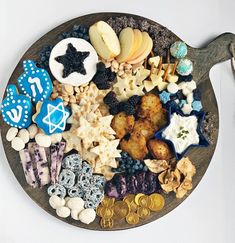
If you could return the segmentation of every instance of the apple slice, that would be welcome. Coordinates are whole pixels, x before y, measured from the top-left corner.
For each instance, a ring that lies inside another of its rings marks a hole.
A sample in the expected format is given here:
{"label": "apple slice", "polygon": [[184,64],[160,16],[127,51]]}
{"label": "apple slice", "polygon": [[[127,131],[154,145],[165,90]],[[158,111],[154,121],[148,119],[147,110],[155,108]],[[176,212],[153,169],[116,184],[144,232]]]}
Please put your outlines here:
{"label": "apple slice", "polygon": [[146,58],[149,54],[151,51],[153,47],[153,42],[151,38],[150,38],[148,34],[146,41],[144,38],[144,40],[142,40],[147,42],[145,43],[147,43],[146,47],[142,53],[135,59],[133,59],[129,61],[128,62],[128,63],[133,64],[139,63],[140,62]]}
{"label": "apple slice", "polygon": [[125,28],[120,32],[119,39],[121,47],[121,52],[116,58],[119,63],[126,62],[130,57],[132,54],[134,49],[135,37],[133,29],[129,27],[128,27],[126,28]]}
{"label": "apple slice", "polygon": [[120,54],[120,43],[116,34],[110,25],[103,21],[99,21],[93,25],[89,28],[89,34],[90,40],[100,57],[101,57],[106,60],[113,58]]}
{"label": "apple slice", "polygon": [[135,29],[133,30],[135,38],[133,39],[135,40],[134,45],[134,49],[132,55],[141,47],[142,41],[143,40],[142,33],[139,29]]}

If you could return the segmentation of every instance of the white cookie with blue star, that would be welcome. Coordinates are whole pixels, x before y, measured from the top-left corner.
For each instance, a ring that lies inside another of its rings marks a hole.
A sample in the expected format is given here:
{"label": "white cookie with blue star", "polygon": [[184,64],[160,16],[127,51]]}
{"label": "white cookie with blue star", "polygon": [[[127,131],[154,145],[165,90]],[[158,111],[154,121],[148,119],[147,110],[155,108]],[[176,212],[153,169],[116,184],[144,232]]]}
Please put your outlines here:
{"label": "white cookie with blue star", "polygon": [[42,102],[50,97],[53,87],[51,79],[48,73],[45,69],[39,68],[36,65],[33,60],[25,60],[24,62],[23,60],[23,65],[24,73],[21,74],[18,79],[18,83],[20,92],[30,97],[35,104],[40,101]]}
{"label": "white cookie with blue star", "polygon": [[31,124],[32,120],[32,106],[30,98],[24,95],[18,93],[17,89],[15,85],[8,85],[6,90],[7,94],[6,98],[2,101],[1,110],[3,119],[9,126],[13,127],[22,128],[26,128]]}
{"label": "white cookie with blue star", "polygon": [[38,125],[38,127],[42,129],[45,133],[49,135],[55,133],[62,133],[65,129],[67,120],[70,115],[70,111],[64,106],[62,99],[58,98],[55,100],[46,100],[42,103],[38,103],[36,109],[37,107],[37,112],[33,117],[34,122]]}

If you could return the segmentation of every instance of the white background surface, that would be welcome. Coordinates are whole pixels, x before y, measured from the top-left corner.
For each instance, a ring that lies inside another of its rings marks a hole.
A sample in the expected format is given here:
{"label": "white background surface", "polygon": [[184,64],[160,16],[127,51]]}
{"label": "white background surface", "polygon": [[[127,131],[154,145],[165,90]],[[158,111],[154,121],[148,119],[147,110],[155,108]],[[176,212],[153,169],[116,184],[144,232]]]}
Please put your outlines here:
{"label": "white background surface", "polygon": [[[159,220],[136,229],[118,232],[96,232],[80,229],[66,224],[52,217],[36,205],[23,191],[13,175],[9,167],[1,144],[0,148],[0,243],[22,242],[27,243],[51,242],[55,243],[70,242],[128,242],[144,242],[207,243],[235,243],[235,163],[234,154],[235,116],[235,81],[232,75],[229,61],[212,68],[210,75],[218,101],[220,112],[220,133],[217,148],[210,166],[200,184],[186,201],[173,211]],[[123,1],[105,0],[69,0],[65,1],[55,0],[42,0],[38,1],[22,0],[0,0],[0,92],[1,98],[6,84],[19,59],[31,44],[46,32],[69,19],[92,12],[107,11],[115,11],[135,13],[152,19],[166,26],[193,47],[199,47],[223,32],[235,32],[235,0],[191,0],[169,1],[127,0]]]}

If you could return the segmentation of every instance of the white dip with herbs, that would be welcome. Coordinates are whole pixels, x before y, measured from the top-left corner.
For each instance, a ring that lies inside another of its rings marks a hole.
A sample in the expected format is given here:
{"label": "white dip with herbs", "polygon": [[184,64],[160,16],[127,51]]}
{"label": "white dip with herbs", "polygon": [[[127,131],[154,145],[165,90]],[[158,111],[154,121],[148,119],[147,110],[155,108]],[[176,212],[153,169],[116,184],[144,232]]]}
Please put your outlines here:
{"label": "white dip with herbs", "polygon": [[180,154],[181,153],[188,147],[193,144],[195,145],[199,144],[199,136],[197,132],[198,121],[196,116],[192,115],[187,117],[181,116],[175,113],[171,116],[170,125],[166,128],[162,134],[163,138],[164,138],[171,141],[174,145],[176,152]]}

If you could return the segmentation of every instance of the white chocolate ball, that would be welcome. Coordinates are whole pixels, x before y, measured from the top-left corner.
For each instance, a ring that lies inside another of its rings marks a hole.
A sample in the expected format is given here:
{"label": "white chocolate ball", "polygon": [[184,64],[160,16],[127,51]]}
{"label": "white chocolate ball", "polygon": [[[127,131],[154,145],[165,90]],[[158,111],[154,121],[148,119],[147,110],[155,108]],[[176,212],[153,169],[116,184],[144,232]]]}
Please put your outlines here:
{"label": "white chocolate ball", "polygon": [[65,201],[64,199],[59,197],[55,195],[52,195],[49,199],[49,203],[52,208],[57,209],[59,207],[61,207],[65,205]]}
{"label": "white chocolate ball", "polygon": [[79,219],[82,223],[86,224],[90,224],[91,223],[95,220],[96,216],[96,213],[94,209],[90,208],[86,209],[85,209],[81,211],[79,215]]}
{"label": "white chocolate ball", "polygon": [[36,135],[38,132],[38,128],[36,124],[32,124],[26,129],[28,130],[30,139],[34,139]]}
{"label": "white chocolate ball", "polygon": [[18,137],[14,137],[12,141],[11,142],[11,146],[14,150],[19,151],[25,148],[25,144],[23,140],[22,139]]}
{"label": "white chocolate ball", "polygon": [[40,133],[39,133],[35,136],[35,140],[38,145],[42,147],[50,147],[51,143],[51,137],[48,135]]}
{"label": "white chocolate ball", "polygon": [[50,134],[51,139],[51,143],[54,144],[60,142],[61,142],[62,138],[62,133],[56,133],[51,135]]}
{"label": "white chocolate ball", "polygon": [[17,136],[18,132],[18,128],[12,127],[7,131],[6,138],[8,142],[9,140],[9,142],[13,140],[13,138],[15,138]]}
{"label": "white chocolate ball", "polygon": [[83,209],[84,205],[84,200],[78,197],[73,197],[75,198],[70,198],[67,203],[67,206],[72,210],[81,211]]}
{"label": "white chocolate ball", "polygon": [[79,215],[82,210],[84,210],[84,209],[83,207],[80,211],[76,210],[72,210],[71,213],[71,217],[75,220],[79,220]]}
{"label": "white chocolate ball", "polygon": [[56,208],[56,213],[59,217],[63,218],[67,218],[70,214],[70,209],[67,207],[64,206]]}
{"label": "white chocolate ball", "polygon": [[29,142],[30,136],[29,138],[29,133],[27,129],[21,129],[18,134],[18,138],[19,137],[23,140],[25,144]]}

